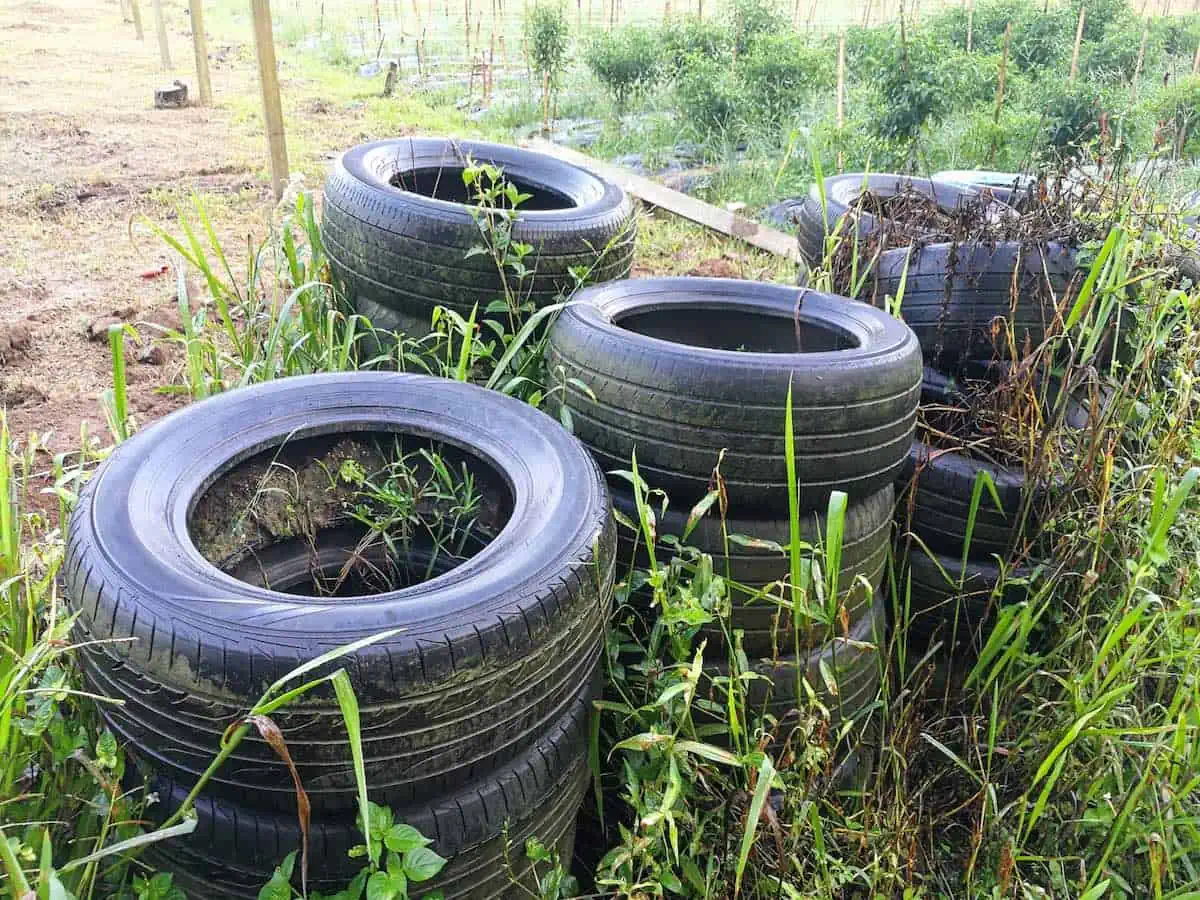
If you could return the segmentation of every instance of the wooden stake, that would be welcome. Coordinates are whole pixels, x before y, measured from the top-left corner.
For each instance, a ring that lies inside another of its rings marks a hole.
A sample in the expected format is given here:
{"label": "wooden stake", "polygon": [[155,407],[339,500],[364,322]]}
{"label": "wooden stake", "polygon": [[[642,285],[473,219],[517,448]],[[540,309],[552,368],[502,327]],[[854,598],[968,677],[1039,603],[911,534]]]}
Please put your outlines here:
{"label": "wooden stake", "polygon": [[289,177],[289,169],[280,96],[269,0],[251,0],[251,6],[265,126],[268,142],[273,193],[276,201],[280,200]]}
{"label": "wooden stake", "polygon": [[1080,9],[1074,46],[1073,50],[1069,80],[1073,83],[1077,77],[1080,52],[1086,17],[1086,5],[1082,5]]}
{"label": "wooden stake", "polygon": [[[994,125],[998,127],[1004,99],[1006,78],[1006,72],[1010,49],[1012,34],[1012,21],[1007,23],[998,80],[993,121]],[[998,147],[997,137],[994,132],[989,153],[988,164],[993,164]]]}
{"label": "wooden stake", "polygon": [[1150,29],[1148,22],[1144,28],[1143,34],[1137,58],[1131,86],[1131,99],[1136,102],[1138,94],[1138,84],[1142,71]]}
{"label": "wooden stake", "polygon": [[544,71],[543,76],[543,134],[549,135],[550,131],[549,122],[549,73]]}
{"label": "wooden stake", "polygon": [[158,43],[160,52],[160,60],[164,70],[169,71],[173,68],[169,50],[168,37],[165,19],[162,7],[162,0],[152,0],[152,6]]}
{"label": "wooden stake", "polygon": [[195,61],[197,73],[199,104],[203,106],[212,105],[212,94],[203,9],[203,0],[190,0],[189,4]]}
{"label": "wooden stake", "polygon": [[973,28],[974,0],[967,0],[967,26],[966,49],[969,54],[973,49]]}
{"label": "wooden stake", "polygon": [[470,0],[464,0],[464,18],[465,40],[465,53],[469,66],[471,58],[471,39],[470,16]]}
{"label": "wooden stake", "polygon": [[139,41],[144,40],[144,32],[140,8],[139,0],[130,0],[132,15],[136,36]]}
{"label": "wooden stake", "polygon": [[[839,34],[837,68],[836,120],[840,138],[840,133],[844,126],[845,68],[845,56],[846,40],[844,30]],[[840,175],[844,167],[843,153],[839,149],[838,160],[838,170]]]}
{"label": "wooden stake", "polygon": [[1198,44],[1193,63],[1192,73],[1194,75],[1200,74],[1200,44]]}

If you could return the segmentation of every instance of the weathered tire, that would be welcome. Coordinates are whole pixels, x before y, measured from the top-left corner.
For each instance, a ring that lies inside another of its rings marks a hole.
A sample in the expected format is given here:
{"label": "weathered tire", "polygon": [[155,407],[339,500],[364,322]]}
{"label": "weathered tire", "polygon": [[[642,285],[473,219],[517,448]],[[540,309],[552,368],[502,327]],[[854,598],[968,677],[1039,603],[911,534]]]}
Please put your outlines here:
{"label": "weathered tire", "polygon": [[925,645],[934,640],[944,640],[948,647],[968,644],[979,645],[983,629],[998,605],[1019,602],[1027,595],[1027,584],[1013,582],[1018,579],[1028,579],[1032,573],[1031,568],[1008,569],[1004,586],[997,591],[1002,571],[996,560],[968,560],[964,568],[960,557],[936,554],[932,557],[914,545],[907,555],[907,572],[909,579],[900,584],[900,610],[904,609],[906,585],[910,588],[906,625],[909,642],[917,646]]}
{"label": "weathered tire", "polygon": [[935,181],[955,183],[980,191],[987,189],[997,201],[1019,209],[1028,200],[1038,181],[1034,176],[1018,173],[981,170],[949,170],[936,173],[931,178]]}
{"label": "weathered tire", "polygon": [[[634,451],[644,480],[667,491],[676,505],[687,507],[705,495],[720,452],[725,451],[721,468],[734,516],[770,518],[788,507],[784,428],[789,385],[792,393],[796,465],[804,510],[825,509],[831,490],[843,490],[855,498],[870,495],[895,479],[908,452],[920,392],[921,362],[918,343],[903,323],[863,303],[782,285],[721,279],[669,278],[630,281],[589,289],[561,314],[550,332],[547,354],[549,370],[586,385],[586,390],[569,380],[547,400],[554,413],[568,405],[575,432],[606,470],[628,469]],[[798,329],[814,351],[796,353]],[[728,348],[754,347],[753,353]]]}
{"label": "weathered tire", "polygon": [[632,201],[619,187],[551,156],[504,145],[433,138],[399,138],[365,144],[345,152],[334,165],[324,187],[322,236],[334,276],[343,283],[349,302],[378,328],[405,330],[417,336],[428,332],[434,307],[440,305],[466,316],[478,305],[480,317],[491,302],[504,299],[503,281],[490,254],[466,255],[484,242],[476,217],[479,208],[469,205],[461,174],[467,159],[500,167],[507,179],[534,196],[520,207],[511,231],[512,240],[533,246],[524,263],[533,273],[521,283],[522,299],[544,307],[575,285],[571,269],[591,270],[590,281],[599,282],[626,277],[631,267],[635,237]]}
{"label": "weathered tire", "polygon": [[[886,655],[886,604],[879,602],[844,636],[835,637],[801,657],[785,656],[773,659],[750,660],[750,670],[760,677],[744,682],[747,711],[769,715],[783,723],[797,708],[808,707],[807,693],[797,697],[797,669],[819,702],[829,710],[833,725],[856,718],[876,697],[880,681],[880,659]],[[705,664],[705,670],[710,678],[728,677],[730,670],[728,662]],[[727,687],[714,685],[710,689],[708,698],[724,705],[727,700]]]}
{"label": "weathered tire", "polygon": [[[986,215],[999,221],[1015,215],[1009,208],[996,201],[988,201],[975,189],[963,185],[895,174],[865,175],[861,173],[849,173],[828,178],[824,182],[825,200],[823,205],[819,185],[813,184],[805,201],[794,212],[800,252],[809,266],[820,266],[824,260],[826,235],[832,234],[838,222],[866,189],[881,197],[894,196],[907,189],[935,198],[940,208],[954,212],[968,202],[985,204]],[[869,239],[885,224],[873,215],[864,212],[856,218],[860,238]]]}
{"label": "weathered tire", "polygon": [[[461,783],[445,795],[417,805],[393,809],[394,820],[411,825],[433,841],[432,848],[449,861],[437,878],[409,886],[417,894],[440,889],[448,900],[492,900],[523,895],[512,884],[505,866],[505,841],[511,841],[511,871],[520,879],[530,867],[523,848],[526,838],[536,836],[548,847],[557,847],[566,861],[571,857],[576,817],[589,782],[586,757],[589,704],[579,699],[568,713],[515,759],[482,779]],[[301,838],[295,814],[265,813],[240,801],[202,794],[197,803],[198,828],[189,836],[154,845],[145,853],[148,863],[175,874],[174,882],[192,897],[207,900],[253,900],[284,856],[300,847]],[[364,864],[364,858],[348,858],[350,848],[363,842],[352,814],[330,815],[313,814],[309,840],[309,889],[331,894],[345,887]],[[160,822],[181,804],[188,786],[160,777],[147,784],[161,799],[149,812]],[[299,862],[292,878],[299,885]]]}
{"label": "weathered tire", "polygon": [[[913,444],[897,487],[901,528],[917,535],[930,549],[958,558],[963,554],[975,483],[981,472],[987,474],[995,485],[996,499],[985,487],[975,511],[975,519],[967,551],[971,558],[988,560],[997,555],[1006,557],[1015,547],[1019,536],[1033,538],[1040,523],[1040,514],[1054,485],[1043,480],[1031,485],[1022,466],[1002,466],[957,450],[931,446],[918,439]],[[926,367],[922,387],[922,404],[953,405],[968,402],[959,380]],[[1086,405],[1073,396],[1064,412],[1064,425],[1081,432],[1091,424]],[[986,364],[971,364],[968,369],[978,377],[994,368]]]}
{"label": "weathered tire", "polygon": [[[493,770],[522,752],[570,707],[595,670],[612,588],[615,538],[605,481],[584,448],[544,414],[494,392],[441,379],[382,373],[290,378],[225,394],[170,415],[121,445],[85,488],[71,521],[63,577],[81,639],[104,641],[80,652],[85,676],[98,692],[124,700],[124,706],[103,705],[102,714],[139,762],[188,784],[209,764],[223,732],[275,680],[328,650],[400,625],[404,630],[319,669],[346,668],[359,699],[371,795],[378,802],[405,807]],[[366,430],[419,434],[479,460],[508,486],[511,515],[492,542],[448,573],[404,589],[362,598],[313,599],[267,590],[223,573],[203,558],[187,533],[190,505],[223,471],[263,449],[316,434],[343,434]],[[316,810],[348,808],[355,803],[354,780],[343,721],[331,691],[322,689],[274,713]],[[238,799],[252,794],[259,809],[292,809],[292,777],[265,741],[247,739],[213,781],[212,790]]]}
{"label": "weathered tire", "polygon": [[[729,628],[743,631],[743,650],[750,656],[793,653],[794,643],[792,611],[758,595],[762,588],[784,581],[790,573],[789,556],[766,546],[746,546],[730,541],[728,557],[720,520],[712,510],[697,522],[684,544],[711,556],[716,573],[731,580]],[[887,563],[895,494],[890,485],[861,500],[850,502],[845,516],[839,581],[839,603],[850,626],[858,623],[877,599]],[[725,532],[767,541],[786,548],[791,535],[787,518],[756,520],[730,518],[725,521]],[[618,527],[618,559],[620,565],[646,565],[645,546],[626,528]],[[801,516],[801,540],[815,547],[825,544],[826,515],[814,512]],[[684,532],[689,512],[673,506],[657,518],[657,534],[680,536]],[[612,493],[614,508],[636,522],[635,500],[630,492],[614,486]],[[719,623],[710,623],[702,632],[708,639],[708,655],[720,654],[725,646],[725,635]],[[814,646],[826,637],[826,626],[815,624],[801,636],[801,646]],[[660,554],[672,552],[668,546],[660,543]]]}
{"label": "weathered tire", "polygon": [[[1042,343],[1076,276],[1076,251],[1062,244],[1024,246],[1016,241],[1003,243],[933,244],[911,251],[907,248],[882,252],[877,260],[874,290],[877,298],[897,296],[907,267],[901,310],[902,318],[919,337],[926,364],[949,370],[971,359],[1010,358],[1009,330],[1019,357]],[[1005,328],[996,328],[996,319],[1006,322]]]}

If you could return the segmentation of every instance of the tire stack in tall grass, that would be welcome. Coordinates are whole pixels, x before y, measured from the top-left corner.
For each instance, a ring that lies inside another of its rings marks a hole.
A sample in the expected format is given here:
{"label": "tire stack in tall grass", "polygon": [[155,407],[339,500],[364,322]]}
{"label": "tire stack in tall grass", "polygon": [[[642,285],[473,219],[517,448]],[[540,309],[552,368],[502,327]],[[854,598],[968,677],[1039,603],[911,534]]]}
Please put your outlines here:
{"label": "tire stack in tall grass", "polygon": [[[523,842],[531,836],[569,856],[577,811],[587,783],[587,716],[600,687],[600,651],[612,593],[615,537],[604,479],[588,453],[545,414],[500,393],[444,379],[392,373],[353,373],[288,378],[218,395],[168,416],[121,444],[85,487],[71,521],[63,577],[82,648],[78,656],[89,692],[118,701],[99,705],[101,715],[158,801],[147,812],[157,822],[193,810],[196,830],[146,851],[192,898],[254,898],[287,854],[307,847],[308,888],[330,895],[346,887],[367,862],[349,851],[364,840],[358,818],[364,795],[425,837],[447,864],[413,889],[478,900],[512,896],[513,878],[529,880]],[[448,502],[454,516],[401,532],[387,525],[406,509],[404,495],[420,506]],[[387,837],[387,847],[399,853],[422,842],[408,831]],[[433,494],[404,492],[413,483],[433,485]]]}
{"label": "tire stack in tall grass", "polygon": [[[909,451],[920,389],[921,357],[916,338],[901,322],[865,304],[788,286],[720,279],[668,278],[631,281],[589,289],[561,314],[548,337],[548,368],[566,379],[551,401],[609,475],[615,508],[625,522],[638,522],[649,503],[659,552],[669,556],[667,535],[712,557],[716,573],[729,579],[729,610],[703,626],[706,672],[719,680],[729,675],[734,643],[760,678],[748,680],[747,713],[766,712],[785,723],[794,709],[807,706],[802,680],[837,721],[852,718],[876,696],[879,658],[870,646],[883,638],[884,606],[878,597],[890,545],[893,485]],[[657,495],[639,504],[629,481],[612,473],[630,469],[633,461],[642,480],[671,498],[666,510]],[[623,528],[619,534],[621,562],[646,564],[644,536]],[[816,555],[812,585],[801,593],[796,565]]]}
{"label": "tire stack in tall grass", "polygon": [[585,170],[539,152],[484,142],[411,137],[372,142],[347,150],[337,160],[324,186],[322,236],[333,274],[354,311],[368,319],[375,329],[419,337],[429,332],[434,309],[439,306],[464,318],[492,319],[508,325],[536,307],[543,307],[572,292],[580,281],[597,283],[626,278],[632,266],[636,225],[632,201],[621,188]]}
{"label": "tire stack in tall grass", "polygon": [[[1007,456],[996,447],[995,422],[980,423],[976,406],[981,394],[995,402],[999,383],[1015,372],[1024,394],[1039,393],[1011,363],[1043,357],[1043,349],[1060,331],[1067,303],[1078,286],[1075,223],[1018,176],[959,172],[944,180],[855,173],[828,178],[814,187],[798,212],[798,239],[809,264],[829,270],[834,285],[848,285],[877,305],[895,309],[920,339],[926,367],[921,391],[922,427],[897,486],[901,527],[899,612],[910,636],[923,645],[940,638],[954,644],[980,636],[980,628],[996,605],[1022,597],[1030,566],[1010,563],[1028,560],[1029,541],[1037,531],[1037,512],[1045,498],[1044,472],[1027,472],[1018,452]],[[1038,416],[1047,412],[1045,392],[1031,400]]]}

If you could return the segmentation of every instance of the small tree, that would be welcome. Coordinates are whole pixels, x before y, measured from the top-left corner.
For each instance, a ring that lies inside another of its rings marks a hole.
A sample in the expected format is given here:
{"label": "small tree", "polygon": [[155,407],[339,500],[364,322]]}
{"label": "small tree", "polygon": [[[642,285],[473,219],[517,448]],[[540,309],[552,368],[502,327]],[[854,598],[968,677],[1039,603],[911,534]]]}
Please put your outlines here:
{"label": "small tree", "polygon": [[612,32],[598,31],[586,46],[584,56],[587,66],[608,91],[619,111],[624,111],[630,99],[656,82],[661,74],[661,48],[656,33],[642,26],[630,25]]}
{"label": "small tree", "polygon": [[543,85],[543,108],[548,116],[550,97],[556,93],[567,64],[569,47],[569,26],[566,11],[562,2],[549,2],[538,2],[530,12],[525,22],[525,38],[531,66]]}

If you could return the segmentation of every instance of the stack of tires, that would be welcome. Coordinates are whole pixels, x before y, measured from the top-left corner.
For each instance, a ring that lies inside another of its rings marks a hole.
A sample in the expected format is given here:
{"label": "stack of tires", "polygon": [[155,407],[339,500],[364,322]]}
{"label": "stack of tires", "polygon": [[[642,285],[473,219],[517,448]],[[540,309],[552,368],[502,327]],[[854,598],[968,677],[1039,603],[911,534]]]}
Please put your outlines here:
{"label": "stack of tires", "polygon": [[[1020,204],[1029,200],[1030,179],[1004,173],[954,172],[930,180],[891,175],[848,174],[831,178],[813,188],[798,214],[800,248],[811,265],[821,265],[829,233],[860,244],[859,252],[874,260],[868,288],[874,302],[900,297],[900,314],[920,340],[926,367],[922,380],[921,403],[926,412],[967,404],[961,388],[964,378],[994,376],[997,369],[980,360],[1002,361],[1024,358],[1047,338],[1078,279],[1075,249],[1062,243],[1003,239],[1019,215],[1002,200]],[[901,604],[908,603],[908,634],[923,643],[936,637],[958,642],[979,635],[979,628],[996,604],[1021,596],[1027,569],[1006,567],[1000,562],[1014,558],[1018,537],[1034,534],[1038,496],[1028,488],[1024,471],[973,455],[962,448],[914,441],[898,489],[904,566]],[[941,226],[963,216],[961,240],[949,241],[935,229],[920,240],[922,222],[890,221],[855,209],[865,190],[882,199],[906,196],[929,198],[944,215]],[[979,473],[989,476],[996,489],[973,501]]]}
{"label": "stack of tires", "polygon": [[[569,855],[576,813],[587,783],[587,712],[600,687],[600,651],[615,566],[615,535],[604,477],[582,446],[541,412],[498,393],[447,380],[399,374],[356,373],[292,378],[220,395],[166,417],[119,446],[84,489],[72,520],[63,574],[81,645],[79,654],[89,691],[122,702],[101,704],[100,712],[160,801],[148,810],[159,822],[178,809],[222,744],[268,687],[336,648],[371,637],[384,637],[304,673],[286,689],[344,667],[357,694],[369,797],[427,836],[448,863],[435,879],[420,885],[454,899],[507,897],[512,889],[505,848],[533,835]],[[194,518],[208,495],[257,462],[313,455],[315,447],[374,434],[438,442],[478,473],[484,517],[496,525],[486,546],[439,574],[397,589],[363,596],[316,594],[307,588],[320,571],[341,571],[357,548],[337,544],[338,522],[312,536],[253,548],[256,576],[201,556]],[[252,721],[249,735],[222,764],[197,801],[198,825],[191,835],[155,845],[146,854],[194,898],[253,898],[285,855],[301,846],[295,774],[313,808],[307,836],[309,887],[330,894],[345,887],[364,862],[346,855],[362,839],[356,823],[357,795],[348,731],[329,684]],[[518,878],[530,865],[518,849],[509,860]],[[291,759],[261,737],[275,732]]]}
{"label": "stack of tires", "polygon": [[[867,258],[875,258],[869,290],[874,304],[883,305],[884,298],[902,296],[901,317],[918,336],[926,363],[948,373],[973,360],[1019,356],[1042,343],[1057,317],[1059,307],[1076,277],[1076,254],[1072,246],[1051,242],[1026,243],[1001,238],[1019,216],[1012,208],[970,186],[954,182],[856,173],[827,178],[822,192],[815,185],[797,214],[799,246],[809,266],[822,265],[827,235],[837,233],[848,241],[858,240]],[[928,197],[951,220],[966,213],[983,224],[989,236],[947,242],[947,234],[931,231],[927,240],[891,246],[886,239],[893,224],[872,214],[851,212],[866,190],[878,198],[912,195]]]}
{"label": "stack of tires", "polygon": [[[354,311],[367,318],[375,329],[419,337],[429,332],[434,308],[440,306],[468,318],[475,308],[479,318],[506,302],[506,289],[519,295],[511,299],[542,308],[574,289],[579,274],[590,284],[626,278],[632,266],[635,237],[633,205],[623,190],[589,172],[548,155],[509,146],[479,142],[413,137],[372,142],[346,151],[333,166],[324,188],[322,239],[334,275]],[[510,223],[494,217],[510,201],[499,197],[487,211],[478,204],[479,180],[468,184],[463,175],[468,166],[492,165],[502,172],[503,181],[527,196]],[[495,239],[530,245],[531,251],[521,260],[529,275],[519,280],[512,271],[502,271],[492,253],[472,253],[489,242],[483,224],[491,216]]]}
{"label": "stack of tires", "polygon": [[[835,718],[852,718],[876,693],[879,657],[868,645],[881,640],[885,604],[877,598],[890,542],[894,482],[909,452],[920,388],[921,356],[915,337],[901,322],[865,304],[788,286],[721,279],[665,278],[624,282],[590,289],[561,314],[548,336],[548,366],[567,380],[551,403],[567,407],[575,432],[607,472],[627,470],[635,454],[641,478],[670,497],[670,509],[657,523],[657,535],[683,535],[689,510],[709,492],[717,459],[730,513],[724,525],[711,513],[700,520],[685,543],[711,555],[718,571],[736,583],[729,626],[743,632],[743,650],[762,679],[751,681],[749,703],[782,719],[796,706],[797,669]],[[829,625],[810,621],[801,635],[792,634],[792,609],[754,595],[764,586],[782,583],[788,576],[789,506],[785,422],[790,390],[803,540],[817,547],[825,542],[825,512],[833,490],[849,495],[838,585]],[[705,660],[710,676],[727,673],[724,634],[712,627]],[[614,507],[631,517],[635,503],[627,481],[611,477]],[[762,538],[756,545],[726,548],[726,532]],[[622,534],[622,563],[633,563],[635,536]]]}
{"label": "stack of tires", "polygon": [[[998,604],[1020,600],[1028,569],[1003,569],[1000,561],[1010,559],[1019,539],[1032,537],[1036,527],[1037,504],[1022,469],[976,456],[963,449],[932,444],[919,437],[913,444],[902,478],[898,482],[901,558],[906,561],[899,604],[907,606],[907,635],[914,646],[926,646],[940,639],[949,646],[967,644],[979,637],[981,627]],[[928,411],[968,405],[959,380],[926,368],[922,385],[922,407]],[[996,494],[986,488],[985,478],[992,483]],[[976,482],[982,482],[977,496]]]}

